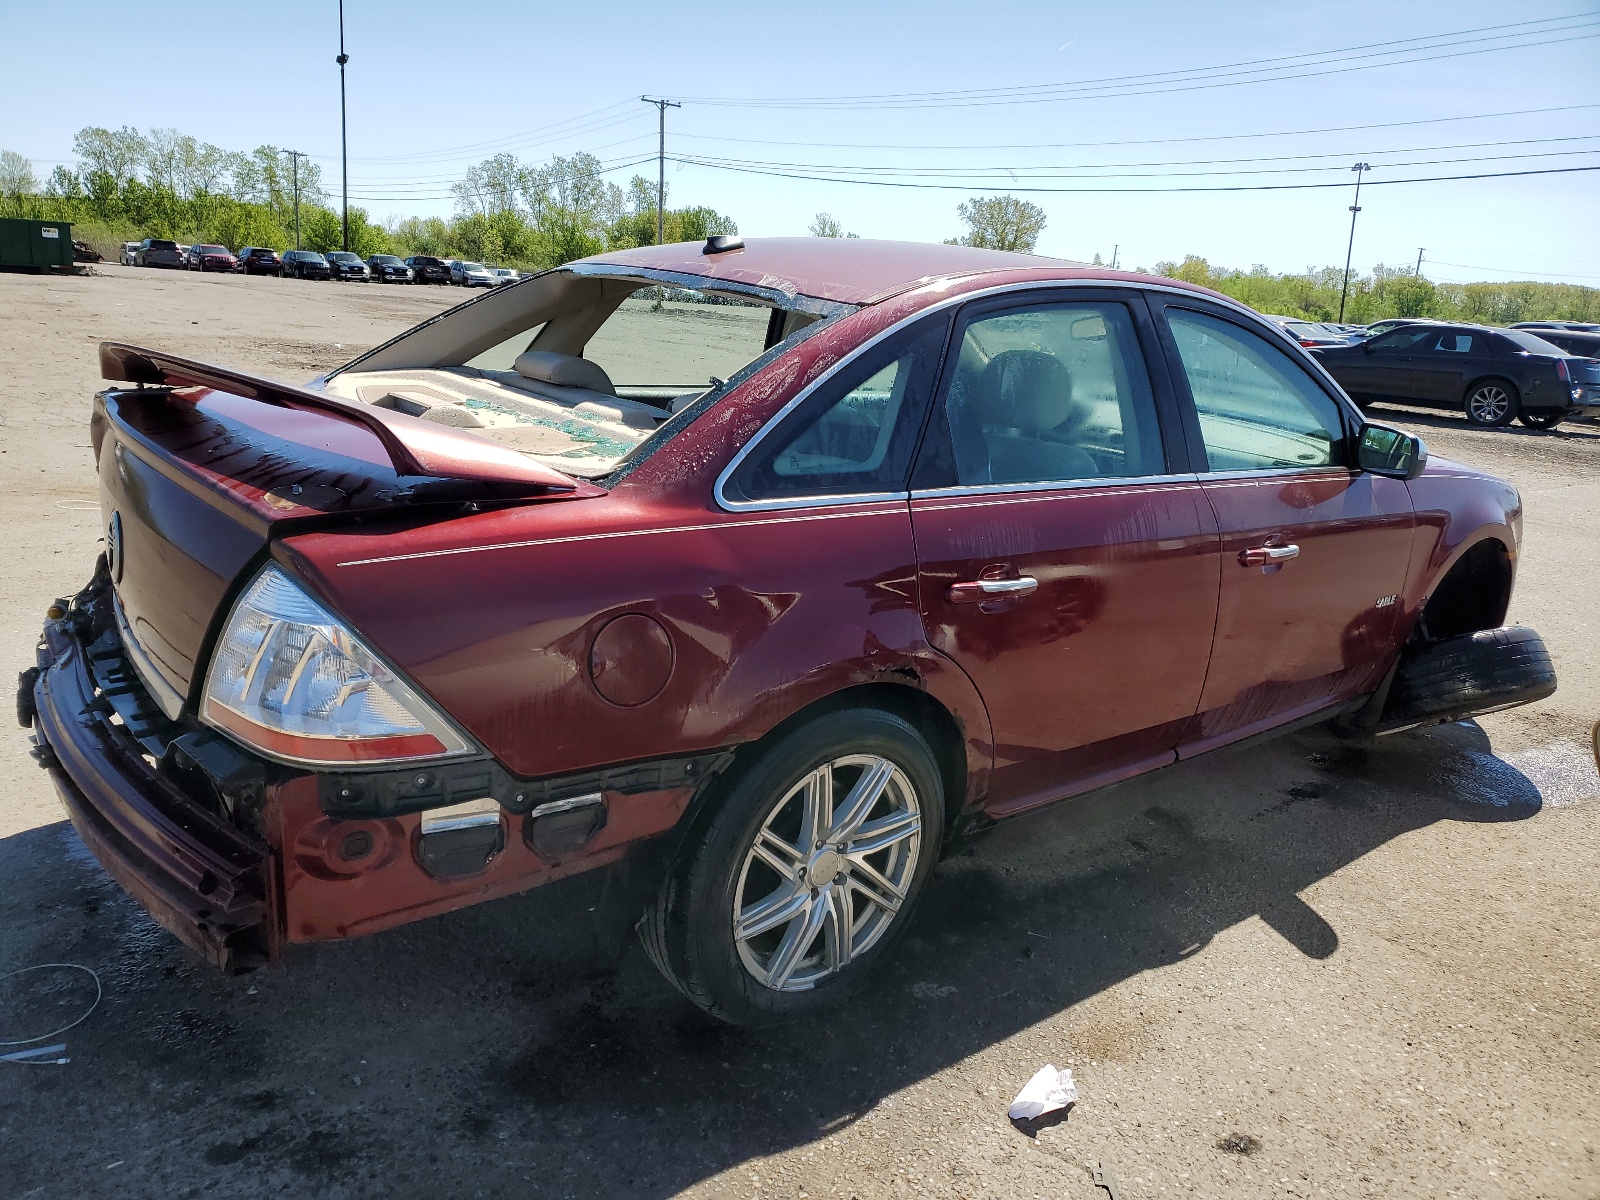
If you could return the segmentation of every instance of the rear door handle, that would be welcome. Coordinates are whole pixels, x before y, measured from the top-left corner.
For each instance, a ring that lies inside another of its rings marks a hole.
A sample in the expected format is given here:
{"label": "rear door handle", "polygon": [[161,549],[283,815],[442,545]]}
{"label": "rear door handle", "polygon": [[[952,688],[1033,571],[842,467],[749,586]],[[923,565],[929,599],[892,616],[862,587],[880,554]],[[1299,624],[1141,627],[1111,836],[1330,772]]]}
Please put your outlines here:
{"label": "rear door handle", "polygon": [[1264,546],[1242,550],[1238,555],[1241,566],[1263,566],[1296,558],[1300,552],[1298,545],[1291,544],[1282,546]]}
{"label": "rear door handle", "polygon": [[1038,588],[1038,581],[1029,575],[1013,579],[987,579],[953,584],[948,588],[947,597],[952,604],[977,603],[987,600],[1006,598],[1020,598],[1034,593]]}

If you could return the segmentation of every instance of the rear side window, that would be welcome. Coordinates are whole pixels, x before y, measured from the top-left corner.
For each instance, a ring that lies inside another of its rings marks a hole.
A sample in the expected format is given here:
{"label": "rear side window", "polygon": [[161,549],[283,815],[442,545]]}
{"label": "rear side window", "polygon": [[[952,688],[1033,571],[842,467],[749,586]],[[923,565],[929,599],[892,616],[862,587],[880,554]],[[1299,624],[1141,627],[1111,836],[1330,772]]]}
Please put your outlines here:
{"label": "rear side window", "polygon": [[1126,306],[1115,301],[1053,304],[1006,310],[970,320],[960,335],[953,366],[918,470],[917,487],[1035,484],[1162,475],[1166,469],[1154,398],[1132,318]]}
{"label": "rear side window", "polygon": [[1343,463],[1344,430],[1338,405],[1299,364],[1267,340],[1235,324],[1191,310],[1167,308],[1167,315],[1192,395],[1211,472],[1339,465]]}
{"label": "rear side window", "polygon": [[1476,350],[1473,334],[1447,331],[1440,334],[1430,345],[1430,352],[1444,354],[1471,354]]}
{"label": "rear side window", "polygon": [[913,454],[935,380],[949,322],[944,318],[925,322],[867,351],[824,382],[757,446],[731,479],[730,499],[757,501],[906,491]]}

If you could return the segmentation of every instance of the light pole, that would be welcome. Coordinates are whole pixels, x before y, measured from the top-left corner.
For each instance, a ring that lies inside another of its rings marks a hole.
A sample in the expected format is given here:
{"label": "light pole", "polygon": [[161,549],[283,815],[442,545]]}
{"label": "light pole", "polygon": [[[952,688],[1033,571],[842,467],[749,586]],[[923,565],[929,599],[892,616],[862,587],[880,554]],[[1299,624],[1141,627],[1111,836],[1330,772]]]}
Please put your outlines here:
{"label": "light pole", "polygon": [[1370,165],[1364,162],[1359,162],[1351,168],[1357,175],[1354,201],[1349,210],[1352,216],[1341,297],[1341,302],[1338,321],[1342,323],[1344,319],[1351,261],[1356,217],[1360,210],[1359,203],[1359,194],[1363,173],[1371,169]]}
{"label": "light pole", "polygon": [[1419,247],[1418,255],[1414,272],[1414,277],[1420,277],[1420,268],[1425,248]]}
{"label": "light pole", "polygon": [[293,200],[296,250],[301,250],[300,215],[298,171],[298,159],[302,153],[297,151],[290,151],[292,157],[293,171]]}
{"label": "light pole", "polygon": [[342,185],[342,250],[349,251],[348,189],[347,131],[346,112],[345,68],[349,58],[344,46],[343,0],[339,0],[339,32],[340,52],[336,60],[340,68],[341,110],[341,163]]}
{"label": "light pole", "polygon": [[664,145],[665,113],[666,107],[682,107],[681,103],[663,99],[656,99],[642,96],[640,101],[657,105],[659,114],[658,185],[658,246],[664,242]]}

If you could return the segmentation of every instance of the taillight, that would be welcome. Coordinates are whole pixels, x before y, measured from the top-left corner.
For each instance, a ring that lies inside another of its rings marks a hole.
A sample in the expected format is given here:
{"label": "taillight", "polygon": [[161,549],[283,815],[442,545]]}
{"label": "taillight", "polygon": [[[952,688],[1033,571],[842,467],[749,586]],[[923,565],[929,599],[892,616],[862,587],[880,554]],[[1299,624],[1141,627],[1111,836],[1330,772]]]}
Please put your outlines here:
{"label": "taillight", "polygon": [[1305,339],[1300,339],[1299,344],[1303,347],[1311,348],[1318,345],[1318,343],[1314,341]]}
{"label": "taillight", "polygon": [[316,766],[364,764],[433,759],[472,753],[476,748],[454,725],[383,662],[340,620],[332,615],[274,564],[260,573],[236,603],[218,643],[206,681],[202,715],[205,721],[266,755],[284,762]]}
{"label": "taillight", "polygon": [[1563,382],[1571,382],[1571,377],[1570,371],[1564,358],[1559,358],[1555,360],[1558,378]]}

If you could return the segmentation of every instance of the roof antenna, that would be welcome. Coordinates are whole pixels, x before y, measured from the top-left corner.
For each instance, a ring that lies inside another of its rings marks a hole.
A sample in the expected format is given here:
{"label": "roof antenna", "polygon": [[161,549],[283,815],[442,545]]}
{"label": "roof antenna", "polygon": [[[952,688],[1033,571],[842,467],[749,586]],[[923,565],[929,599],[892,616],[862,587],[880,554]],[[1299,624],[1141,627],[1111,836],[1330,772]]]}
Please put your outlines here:
{"label": "roof antenna", "polygon": [[715,234],[708,237],[702,251],[704,255],[720,254],[745,249],[745,244],[742,238],[736,235]]}

